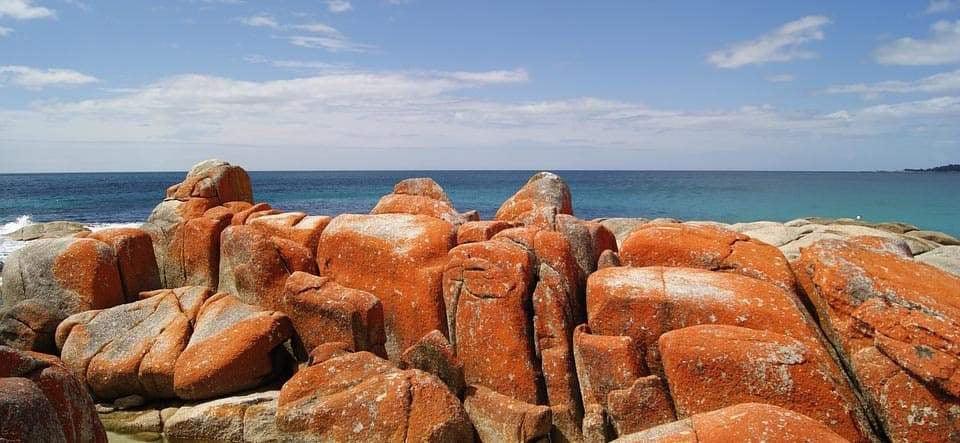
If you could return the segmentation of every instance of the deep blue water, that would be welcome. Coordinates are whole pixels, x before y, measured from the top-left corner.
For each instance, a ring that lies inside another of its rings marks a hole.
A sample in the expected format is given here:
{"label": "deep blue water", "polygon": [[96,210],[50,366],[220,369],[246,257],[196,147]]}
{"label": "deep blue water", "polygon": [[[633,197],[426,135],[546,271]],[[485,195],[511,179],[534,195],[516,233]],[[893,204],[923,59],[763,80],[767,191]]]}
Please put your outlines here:
{"label": "deep blue water", "polygon": [[[575,213],[582,218],[611,217],[674,217],[687,220],[706,219],[727,222],[762,220],[784,221],[805,216],[844,217],[860,216],[870,221],[902,221],[960,236],[960,173],[820,172],[560,171],[573,191]],[[256,200],[268,202],[276,208],[328,215],[351,212],[368,212],[382,195],[390,192],[394,183],[406,177],[429,176],[440,182],[460,210],[477,209],[485,219],[492,216],[501,202],[515,192],[533,172],[529,171],[366,171],[344,172],[317,171],[311,172],[251,172]],[[65,219],[93,223],[132,222],[144,220],[169,185],[181,181],[185,172],[149,173],[37,174],[0,174],[0,223],[10,222],[23,215],[30,215],[34,222]]]}

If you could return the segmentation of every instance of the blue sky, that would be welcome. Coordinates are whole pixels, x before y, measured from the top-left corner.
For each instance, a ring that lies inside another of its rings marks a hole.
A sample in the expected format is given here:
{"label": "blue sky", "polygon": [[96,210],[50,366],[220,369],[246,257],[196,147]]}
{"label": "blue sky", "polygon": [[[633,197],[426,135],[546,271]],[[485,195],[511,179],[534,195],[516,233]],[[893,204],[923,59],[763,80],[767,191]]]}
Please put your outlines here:
{"label": "blue sky", "polygon": [[894,169],[960,162],[960,0],[843,2],[829,1],[782,2],[642,1],[459,2],[420,0],[168,0],[164,1],[0,0],[0,172],[115,170],[178,170],[213,155],[255,169],[696,169],[849,170]]}

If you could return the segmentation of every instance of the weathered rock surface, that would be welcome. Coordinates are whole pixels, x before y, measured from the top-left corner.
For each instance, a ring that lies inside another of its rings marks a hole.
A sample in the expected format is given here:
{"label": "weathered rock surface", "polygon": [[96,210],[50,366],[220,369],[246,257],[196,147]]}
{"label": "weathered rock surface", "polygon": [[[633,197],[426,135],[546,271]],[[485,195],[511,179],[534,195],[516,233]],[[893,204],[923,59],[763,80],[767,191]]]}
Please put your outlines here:
{"label": "weathered rock surface", "polygon": [[424,215],[440,219],[457,226],[469,221],[478,219],[476,212],[461,214],[454,208],[451,201],[441,187],[433,180],[429,178],[412,178],[403,180],[395,185],[393,193],[387,195],[381,198],[370,214],[389,214],[394,213]]}
{"label": "weathered rock surface", "polygon": [[96,397],[110,399],[136,394],[149,398],[164,398],[177,397],[191,399],[209,398],[256,386],[273,374],[276,369],[274,350],[292,334],[292,326],[284,315],[243,304],[233,297],[223,293],[215,295],[205,287],[188,287],[174,290],[163,290],[146,293],[144,300],[104,310],[86,311],[67,318],[57,330],[57,343],[66,366],[87,384]]}
{"label": "weathered rock surface", "polygon": [[383,307],[378,298],[367,292],[345,287],[336,283],[328,277],[321,277],[301,272],[294,272],[286,281],[282,310],[289,315],[307,354],[318,346],[326,343],[343,342],[353,351],[369,351],[381,357],[386,357],[383,317]]}
{"label": "weathered rock surface", "polygon": [[468,221],[460,226],[457,233],[457,245],[461,244],[485,241],[491,239],[501,231],[519,226],[518,223],[502,221]]}
{"label": "weathered rock surface", "polygon": [[668,332],[660,337],[659,344],[664,369],[678,417],[685,417],[741,403],[758,402],[780,406],[816,419],[850,441],[869,441],[869,437],[859,427],[852,396],[844,381],[821,355],[812,351],[804,342],[772,332],[725,325],[700,325]]}
{"label": "weathered rock surface", "polygon": [[960,246],[960,240],[952,236],[938,231],[916,230],[914,231],[909,231],[905,233],[906,236],[913,237],[934,242],[941,245]]}
{"label": "weathered rock surface", "polygon": [[125,299],[115,250],[109,245],[96,239],[66,237],[55,239],[37,240],[12,253],[6,260],[3,270],[3,283],[0,295],[0,343],[23,349],[53,352],[53,334],[58,324],[69,315],[92,309],[103,309],[123,303]]}
{"label": "weathered rock surface", "polygon": [[707,225],[677,224],[654,224],[650,223],[634,230],[621,247],[619,254],[624,265],[640,267],[653,266],[691,267],[745,275],[775,284],[788,291],[794,291],[796,284],[793,273],[784,255],[775,247],[730,230]]}
{"label": "weathered rock surface", "polygon": [[27,351],[22,351],[0,345],[0,440],[6,441],[43,442],[106,442],[106,435],[99,419],[96,414],[92,400],[81,382],[70,373],[56,357]]}
{"label": "weathered rock surface", "polygon": [[821,442],[840,443],[848,441],[824,425],[799,413],[772,405],[759,403],[744,403],[705,413],[626,436],[617,440],[618,443],[639,443],[643,442],[656,443],[721,443],[732,442],[755,443],[770,443]]}
{"label": "weathered rock surface", "polygon": [[159,273],[150,236],[144,230],[133,228],[112,228],[97,231],[87,234],[81,234],[77,236],[95,239],[110,245],[115,253],[121,283],[126,302],[138,301],[140,292],[155,290],[160,288]]}
{"label": "weathered rock surface", "polygon": [[531,177],[519,191],[505,201],[498,210],[495,216],[495,220],[508,221],[521,221],[535,215],[536,212],[553,208],[556,213],[573,215],[572,200],[570,189],[558,175],[548,172],[539,172]]}
{"label": "weathered rock surface", "polygon": [[279,391],[265,391],[238,396],[228,397],[194,405],[180,407],[162,422],[162,428],[166,438],[175,441],[212,441],[257,442],[284,441],[284,436],[276,429],[275,416]]}
{"label": "weathered rock surface", "polygon": [[524,443],[548,438],[551,427],[551,411],[548,407],[529,404],[498,393],[482,386],[469,386],[464,401],[464,407],[481,441],[486,442],[507,442]]}
{"label": "weathered rock surface", "polygon": [[[165,200],[156,206],[142,227],[151,237],[163,287],[170,288],[194,285],[218,287],[220,233],[232,222],[233,213],[248,209],[254,200],[248,174],[241,168],[219,160],[207,160],[196,165],[189,171],[184,181],[168,188]],[[234,206],[229,202],[242,202]]]}
{"label": "weathered rock surface", "polygon": [[358,352],[334,357],[298,371],[281,389],[277,409],[276,421],[279,431],[303,441],[390,441],[473,442],[473,430],[466,413],[458,400],[441,381],[429,374],[416,370],[399,370],[387,361],[367,352]]}
{"label": "weathered rock surface", "polygon": [[915,260],[938,268],[953,275],[960,276],[960,246],[944,246],[916,256]]}
{"label": "weathered rock surface", "polygon": [[960,394],[960,353],[960,277],[892,253],[862,246],[855,241],[824,240],[805,249],[796,266],[800,282],[816,308],[823,329],[852,369],[889,437],[895,441],[943,441],[960,436],[960,418],[957,398]]}
{"label": "weathered rock surface", "polygon": [[467,383],[487,387],[526,403],[550,405],[556,431],[569,440],[579,440],[580,403],[572,350],[572,330],[582,317],[582,303],[578,300],[580,271],[569,244],[562,233],[534,228],[514,228],[502,232],[489,241],[461,245],[451,251],[444,277],[444,293],[448,326],[451,339],[463,364]]}
{"label": "weathered rock surface", "polygon": [[434,375],[446,384],[455,395],[460,395],[465,386],[465,382],[462,363],[457,356],[453,347],[441,332],[435,330],[425,336],[414,345],[409,348],[401,355],[400,369],[417,369]]}
{"label": "weathered rock surface", "polygon": [[60,238],[74,235],[83,232],[88,232],[87,228],[81,223],[69,221],[53,221],[51,222],[37,223],[25,226],[11,233],[6,235],[10,239],[18,241],[29,241],[39,239]]}
{"label": "weathered rock surface", "polygon": [[[316,274],[317,270],[314,254],[307,246],[288,239],[273,235],[255,225],[233,225],[225,228],[221,233],[218,290],[235,295],[244,302],[268,309],[284,310],[284,288],[289,276],[298,271]],[[267,217],[256,218],[255,222],[261,220]]]}
{"label": "weathered rock surface", "polygon": [[442,274],[448,250],[455,244],[455,233],[452,223],[424,215],[398,214],[363,215],[345,214],[334,218],[323,232],[317,252],[317,259],[320,275],[328,277],[343,286],[371,293],[379,299],[383,307],[387,354],[393,362],[398,362],[400,354],[432,330],[446,331],[442,293]]}

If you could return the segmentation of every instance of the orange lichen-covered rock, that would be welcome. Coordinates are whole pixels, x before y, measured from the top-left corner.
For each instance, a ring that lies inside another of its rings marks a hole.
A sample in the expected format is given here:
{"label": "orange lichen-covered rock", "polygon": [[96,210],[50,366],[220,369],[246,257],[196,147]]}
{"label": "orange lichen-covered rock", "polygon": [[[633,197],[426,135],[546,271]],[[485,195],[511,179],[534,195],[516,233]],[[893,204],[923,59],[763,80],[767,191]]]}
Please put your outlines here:
{"label": "orange lichen-covered rock", "polygon": [[316,273],[316,264],[313,258],[313,253],[303,245],[287,239],[270,235],[257,226],[244,225],[242,226],[228,226],[221,234],[221,249],[219,265],[219,291],[236,295],[243,302],[260,306],[267,309],[283,310],[284,285],[291,274],[298,271]]}
{"label": "orange lichen-covered rock", "polygon": [[61,357],[68,368],[89,387],[92,393],[99,398],[111,399],[135,394],[150,398],[175,397],[173,386],[174,365],[189,340],[193,322],[201,305],[213,293],[205,287],[186,287],[173,290],[161,290],[146,294],[145,299],[103,310],[92,310],[73,315],[64,320],[57,329],[57,345],[61,351]]}
{"label": "orange lichen-covered rock", "polygon": [[582,309],[578,297],[578,268],[566,238],[559,232],[530,228],[515,228],[500,232],[490,241],[464,244],[452,250],[444,277],[444,290],[450,336],[464,365],[467,383],[485,386],[527,403],[550,405],[556,430],[568,439],[579,440],[581,414],[572,347],[573,328],[582,318]]}
{"label": "orange lichen-covered rock", "polygon": [[286,281],[282,310],[289,315],[306,352],[310,353],[314,348],[325,343],[342,342],[355,351],[369,351],[385,358],[383,315],[382,305],[376,297],[367,292],[341,286],[327,277],[320,277],[303,272],[294,272]]}
{"label": "orange lichen-covered rock", "polygon": [[185,200],[191,198],[207,198],[215,200],[217,204],[233,201],[241,201],[252,202],[253,196],[249,176],[244,169],[221,160],[209,159],[194,165],[187,174],[183,182],[174,185],[167,189],[166,198],[170,199]]}
{"label": "orange lichen-covered rock", "polygon": [[464,401],[464,407],[482,442],[507,442],[524,443],[548,438],[551,427],[551,411],[548,407],[529,404],[501,394],[482,386],[469,386]]}
{"label": "orange lichen-covered rock", "polygon": [[315,254],[323,230],[332,219],[328,216],[309,216],[302,212],[287,212],[265,215],[250,219],[246,224],[259,228],[269,235],[286,239],[300,245],[308,250],[311,257]]}
{"label": "orange lichen-covered rock", "polygon": [[740,233],[709,225],[697,225],[674,223],[650,223],[641,226],[632,232],[620,249],[620,256],[624,265],[637,267],[660,266],[699,268],[741,274],[772,283],[791,292],[795,291],[796,281],[787,259],[776,247],[759,241]]}
{"label": "orange lichen-covered rock", "polygon": [[248,209],[253,200],[252,190],[247,173],[241,168],[219,160],[207,160],[196,165],[189,171],[184,181],[168,188],[165,200],[156,206],[142,227],[151,236],[162,287],[171,288],[192,285],[217,286],[220,232],[231,223],[234,213]]}
{"label": "orange lichen-covered rock", "polygon": [[527,403],[540,404],[544,396],[540,370],[535,364],[532,331],[533,324],[527,309],[533,303],[530,288],[533,283],[535,256],[523,247],[507,240],[463,244],[450,251],[450,259],[444,274],[444,295],[446,303],[450,337],[463,364],[467,383],[482,385]]}
{"label": "orange lichen-covered rock", "polygon": [[447,385],[454,394],[459,395],[465,386],[462,361],[457,357],[451,344],[441,332],[435,330],[425,336],[414,345],[404,351],[401,357],[400,369],[418,369],[436,376]]}
{"label": "orange lichen-covered rock", "polygon": [[531,177],[521,189],[502,204],[495,216],[496,220],[510,221],[519,220],[525,217],[529,214],[552,206],[558,214],[573,214],[571,193],[566,183],[558,175],[548,172],[539,172]]}
{"label": "orange lichen-covered rock", "polygon": [[82,236],[98,240],[108,244],[114,249],[123,290],[127,302],[138,300],[140,292],[155,290],[160,288],[159,274],[150,236],[144,230],[133,228],[113,228],[93,232]]}
{"label": "orange lichen-covered rock", "polygon": [[383,305],[387,355],[394,361],[398,361],[400,353],[432,330],[446,331],[441,280],[447,252],[454,245],[455,235],[453,225],[442,220],[424,215],[397,214],[363,215],[344,214],[334,218],[323,232],[316,255],[320,275],[329,277],[344,286],[369,292],[377,297]]}
{"label": "orange lichen-covered rock", "polygon": [[[796,265],[799,281],[817,310],[823,329],[851,367],[875,409],[888,436],[898,441],[927,440],[945,440],[960,435],[957,413],[944,412],[958,409],[952,402],[960,396],[960,281],[959,277],[870,244],[867,238],[852,241],[824,240],[804,249]],[[938,414],[936,421],[919,416]]]}
{"label": "orange lichen-covered rock", "polygon": [[613,425],[613,429],[600,428],[595,430],[599,438],[608,439],[614,435],[623,435],[675,420],[675,415],[665,387],[660,378],[654,375],[649,375],[632,339],[625,336],[603,336],[590,334],[586,325],[579,325],[574,335],[574,352],[581,393],[586,414],[594,416],[583,419],[587,423],[602,423],[604,414]]}
{"label": "orange lichen-covered rock", "polygon": [[857,408],[842,379],[838,379],[828,362],[803,342],[777,333],[724,325],[702,325],[675,330],[662,335],[659,340],[664,370],[678,416],[685,417],[745,402],[759,402],[777,405],[816,419],[850,441],[870,441],[870,432],[855,414]]}
{"label": "orange lichen-covered rock", "polygon": [[572,253],[581,271],[581,286],[589,274],[593,273],[597,268],[600,257],[605,250],[617,251],[617,244],[616,239],[612,232],[598,222],[581,220],[569,215],[560,214],[556,218],[556,230],[562,233],[569,243],[572,249]]}
{"label": "orange lichen-covered rock", "polygon": [[468,221],[460,226],[457,233],[457,244],[461,244],[485,241],[492,239],[495,235],[504,230],[517,227],[517,223],[501,221]]}
{"label": "orange lichen-covered rock", "polygon": [[3,282],[0,294],[0,343],[20,349],[44,351],[52,353],[54,349],[53,336],[58,324],[68,316],[86,310],[107,308],[122,303],[125,299],[115,249],[108,244],[91,238],[64,238],[36,240],[9,255],[2,270]]}
{"label": "orange lichen-covered rock", "polygon": [[202,399],[215,397],[254,387],[285,370],[286,363],[281,345],[293,334],[293,327],[288,317],[282,313],[274,311],[263,311],[258,307],[246,304],[229,294],[219,293],[207,299],[200,308],[196,318],[193,332],[186,347],[177,359],[174,373],[173,386],[177,396],[186,399]]}
{"label": "orange lichen-covered rock", "polygon": [[666,424],[617,439],[617,443],[721,443],[733,442],[748,443],[843,443],[848,441],[824,425],[799,413],[773,405],[758,403],[743,403],[714,411],[699,414],[683,420]]}
{"label": "orange lichen-covered rock", "polygon": [[27,351],[21,351],[0,345],[0,441],[60,441],[72,443],[97,442],[107,442],[106,435],[94,408],[94,404],[82,383],[70,373],[56,357]]}
{"label": "orange lichen-covered rock", "polygon": [[587,308],[589,328],[596,334],[631,337],[644,355],[648,367],[655,372],[659,371],[659,354],[656,344],[659,336],[671,330],[702,324],[726,324],[776,332],[811,343],[819,343],[819,338],[814,325],[798,302],[786,291],[773,284],[740,275],[713,272],[700,269],[659,267],[638,268],[630,267],[611,267],[597,271],[589,277],[587,288]]}
{"label": "orange lichen-covered rock", "polygon": [[366,351],[339,355],[300,370],[282,387],[278,401],[276,420],[278,429],[286,436],[300,440],[321,441],[367,441],[390,442],[420,441],[435,442],[473,442],[473,431],[466,413],[458,400],[441,381],[429,374],[416,370],[399,370],[388,362]]}
{"label": "orange lichen-covered rock", "polygon": [[459,225],[467,221],[476,219],[476,213],[461,214],[454,208],[452,203],[443,190],[436,182],[429,178],[411,178],[400,182],[394,187],[394,192],[382,197],[370,214],[379,214],[400,213],[425,215],[443,220],[455,225]]}

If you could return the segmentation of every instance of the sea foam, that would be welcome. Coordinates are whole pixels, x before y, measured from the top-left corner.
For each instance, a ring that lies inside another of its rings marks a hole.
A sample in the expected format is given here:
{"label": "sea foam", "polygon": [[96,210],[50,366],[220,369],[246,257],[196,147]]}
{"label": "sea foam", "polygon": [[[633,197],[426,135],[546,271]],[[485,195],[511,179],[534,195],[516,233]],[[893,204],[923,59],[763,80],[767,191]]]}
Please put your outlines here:
{"label": "sea foam", "polygon": [[[24,227],[35,223],[29,215],[21,215],[14,221],[0,225],[0,264],[13,252],[27,244],[29,242],[17,241],[6,236]],[[138,228],[141,226],[141,222],[119,222],[115,223],[93,223],[85,224],[86,228],[92,231],[96,231],[109,228],[128,228],[126,227]]]}

